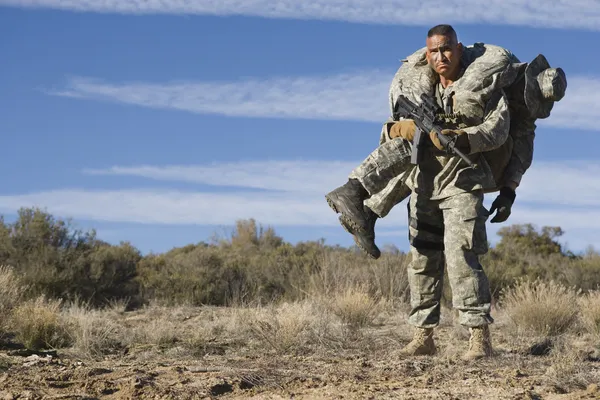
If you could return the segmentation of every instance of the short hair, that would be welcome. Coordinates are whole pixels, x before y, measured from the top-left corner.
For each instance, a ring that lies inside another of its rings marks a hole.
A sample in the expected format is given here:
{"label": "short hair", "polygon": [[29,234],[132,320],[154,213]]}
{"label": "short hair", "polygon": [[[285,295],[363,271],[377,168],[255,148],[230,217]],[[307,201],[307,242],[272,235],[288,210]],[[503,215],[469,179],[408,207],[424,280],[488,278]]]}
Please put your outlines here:
{"label": "short hair", "polygon": [[429,29],[427,36],[428,38],[434,36],[434,35],[449,36],[455,38],[458,42],[458,36],[456,32],[452,26],[448,24],[439,24]]}

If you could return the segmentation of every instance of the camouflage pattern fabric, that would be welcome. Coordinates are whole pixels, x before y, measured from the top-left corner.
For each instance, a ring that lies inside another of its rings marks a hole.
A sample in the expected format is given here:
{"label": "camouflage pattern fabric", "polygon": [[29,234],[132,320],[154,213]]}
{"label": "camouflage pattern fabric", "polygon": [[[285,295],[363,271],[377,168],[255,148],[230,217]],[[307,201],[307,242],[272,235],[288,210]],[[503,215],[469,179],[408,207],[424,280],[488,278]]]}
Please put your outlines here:
{"label": "camouflage pattern fabric", "polygon": [[534,143],[536,126],[535,124],[536,118],[530,115],[523,96],[525,81],[523,74],[521,73],[517,81],[506,90],[511,116],[511,125],[509,134],[512,139],[513,147],[507,164],[503,171],[502,175],[497,178],[498,189],[512,181],[519,185],[523,176],[532,164],[534,148]]}
{"label": "camouflage pattern fabric", "polygon": [[[503,145],[494,149],[480,153],[486,162],[477,161],[485,170],[487,178],[483,188],[485,192],[494,192],[511,180],[519,184],[523,175],[531,164],[533,155],[533,142],[535,135],[535,119],[530,117],[523,96],[525,63],[521,63],[515,55],[498,46],[477,43],[473,46],[465,47],[462,64],[467,66],[464,75],[454,84],[454,106],[460,108],[461,98],[468,104],[464,108],[469,108],[477,114],[477,107],[472,106],[490,97],[493,89],[505,88],[510,115],[509,135]],[[390,110],[393,110],[394,100],[401,92],[415,102],[419,102],[420,93],[433,94],[436,79],[435,75],[425,61],[425,48],[422,48],[407,58],[396,74],[390,88]],[[405,183],[413,171],[410,167],[404,172],[393,178],[383,190],[372,194],[365,204],[383,219],[394,206],[405,199],[410,193],[411,189]],[[360,166],[352,172],[351,177],[359,178],[366,170]],[[385,123],[380,136],[380,145],[387,141]],[[407,165],[397,154],[397,162],[401,165]]]}
{"label": "camouflage pattern fabric", "polygon": [[408,321],[411,325],[422,328],[432,328],[439,325],[444,269],[447,264],[449,281],[453,297],[453,307],[459,311],[459,323],[468,327],[475,327],[493,323],[493,319],[490,315],[491,305],[491,297],[488,279],[479,262],[478,256],[487,252],[488,247],[485,224],[489,214],[483,206],[483,192],[479,190],[455,195],[442,200],[431,200],[426,196],[412,193],[408,206],[410,251],[412,259],[408,267],[408,273],[411,296],[411,310]]}
{"label": "camouflage pattern fabric", "polygon": [[356,168],[350,173],[350,178],[358,179],[366,190],[371,194],[379,193],[386,188],[391,180],[405,172],[407,169],[413,167],[410,163],[411,153],[411,143],[404,139],[400,138],[396,138],[387,141],[379,146]]}

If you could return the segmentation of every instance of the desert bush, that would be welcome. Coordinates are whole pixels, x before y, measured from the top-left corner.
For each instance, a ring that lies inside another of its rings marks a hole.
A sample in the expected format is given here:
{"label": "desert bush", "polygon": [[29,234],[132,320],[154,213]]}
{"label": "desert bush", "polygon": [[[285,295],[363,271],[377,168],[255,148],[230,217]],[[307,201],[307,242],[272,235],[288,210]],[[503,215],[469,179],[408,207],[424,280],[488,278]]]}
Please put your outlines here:
{"label": "desert bush", "polygon": [[19,211],[17,220],[11,224],[6,224],[0,219],[0,263],[13,265],[32,297],[42,295],[69,300],[82,297],[95,305],[101,305],[115,298],[133,298],[139,293],[135,279],[137,263],[141,258],[138,250],[126,243],[116,246],[112,246],[97,239],[95,231],[85,232],[74,228],[71,222],[55,218],[49,214],[37,208],[24,208]]}
{"label": "desert bush", "polygon": [[[407,305],[409,297],[406,268],[410,256],[388,246],[379,260],[372,260],[356,249],[325,245],[324,239],[293,244],[286,242],[271,228],[265,228],[254,220],[238,220],[232,234],[204,242],[183,246],[161,254],[143,255],[129,243],[111,245],[98,239],[94,231],[85,232],[77,229],[68,221],[58,219],[36,208],[22,208],[15,223],[7,224],[0,216],[0,264],[13,265],[28,297],[45,296],[70,301],[81,298],[94,307],[107,306],[119,301],[128,310],[155,300],[165,305],[263,305],[275,302],[295,301],[318,296],[334,297],[360,284],[371,298],[384,299],[388,304]],[[488,276],[495,301],[504,288],[510,287],[519,278],[554,282],[588,291],[600,288],[600,254],[593,251],[578,256],[566,251],[558,241],[563,232],[559,227],[542,227],[539,231],[529,224],[508,226],[499,230],[500,242],[482,257],[482,264]],[[450,286],[444,285],[444,304],[451,304]]]}
{"label": "desert bush", "polygon": [[34,350],[65,347],[71,344],[66,325],[62,319],[60,313],[61,301],[57,300],[47,300],[44,296],[40,296],[34,299],[28,300],[16,306],[11,315],[11,329],[15,334],[16,340],[23,344],[26,348]]}
{"label": "desert bush", "polygon": [[569,286],[574,286],[585,291],[598,288],[600,284],[600,255],[590,250],[586,255],[576,255],[566,249],[557,241],[564,233],[560,227],[542,227],[538,232],[531,223],[523,225],[514,225],[500,229],[498,233],[501,239],[496,246],[491,248],[489,252],[482,257],[482,264],[487,274],[494,297],[498,296],[503,288],[510,287],[518,278],[538,279],[546,281],[554,281]]}
{"label": "desert bush", "polygon": [[501,306],[519,330],[527,331],[535,334],[547,336],[556,336],[567,332],[578,319],[577,299],[580,292],[574,288],[568,287],[554,281],[530,280],[522,278],[514,286],[506,289],[501,296]]}

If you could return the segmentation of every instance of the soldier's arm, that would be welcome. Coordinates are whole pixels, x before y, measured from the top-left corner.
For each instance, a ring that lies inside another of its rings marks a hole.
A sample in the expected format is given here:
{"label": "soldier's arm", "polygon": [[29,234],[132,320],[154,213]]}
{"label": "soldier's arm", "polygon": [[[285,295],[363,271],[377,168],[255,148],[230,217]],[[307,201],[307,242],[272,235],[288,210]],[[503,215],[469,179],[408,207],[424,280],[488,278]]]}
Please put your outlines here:
{"label": "soldier's arm", "polygon": [[481,124],[463,129],[467,134],[468,141],[470,146],[470,154],[492,150],[502,145],[506,140],[508,136],[510,128],[510,116],[507,99],[503,91],[497,91],[491,97],[486,106],[484,121]]}
{"label": "soldier's arm", "polygon": [[533,157],[535,133],[536,126],[532,119],[519,119],[519,122],[511,128],[514,143],[512,154],[504,174],[504,186],[508,186],[515,190],[520,184],[522,177],[531,165]]}

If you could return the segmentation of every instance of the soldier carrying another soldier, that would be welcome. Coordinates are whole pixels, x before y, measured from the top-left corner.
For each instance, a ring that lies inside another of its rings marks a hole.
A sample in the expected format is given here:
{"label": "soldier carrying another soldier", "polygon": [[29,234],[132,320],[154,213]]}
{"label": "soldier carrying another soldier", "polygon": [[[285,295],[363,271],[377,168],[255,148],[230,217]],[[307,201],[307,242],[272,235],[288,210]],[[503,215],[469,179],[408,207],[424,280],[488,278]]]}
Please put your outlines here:
{"label": "soldier carrying another soldier", "polygon": [[[377,218],[386,216],[390,209],[410,195],[408,205],[410,250],[412,258],[408,268],[411,296],[410,323],[417,328],[413,340],[402,350],[406,355],[435,354],[433,330],[439,323],[443,273],[446,266],[453,295],[453,307],[459,311],[459,323],[469,328],[471,335],[469,349],[463,358],[469,360],[491,355],[492,349],[488,325],[493,322],[490,312],[491,297],[488,280],[478,258],[488,250],[485,222],[494,210],[499,210],[491,222],[501,222],[507,220],[516,195],[515,190],[532,161],[536,119],[548,117],[554,102],[563,98],[566,88],[566,78],[561,68],[550,68],[542,54],[528,64],[522,63],[511,53],[501,47],[478,43],[466,48],[459,42],[455,30],[449,25],[438,25],[429,30],[424,48],[412,54],[398,70],[390,88],[390,107],[394,116],[398,98],[402,96],[415,104],[422,103],[422,95],[428,96],[439,106],[437,124],[441,130],[425,132],[430,137],[418,165],[411,165],[410,158],[417,127],[414,120],[409,118],[390,119],[384,123],[379,146],[350,175],[347,183],[327,194],[326,198],[332,209],[340,214],[340,222],[355,238],[356,244],[376,259],[381,255],[374,241],[374,228]],[[468,163],[442,145],[448,139],[478,168],[471,168]],[[483,205],[483,194],[500,190],[489,213]]]}

